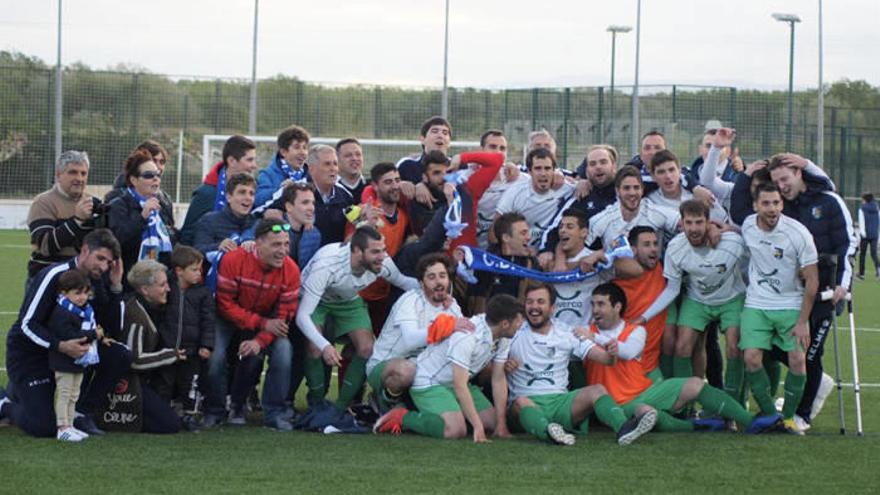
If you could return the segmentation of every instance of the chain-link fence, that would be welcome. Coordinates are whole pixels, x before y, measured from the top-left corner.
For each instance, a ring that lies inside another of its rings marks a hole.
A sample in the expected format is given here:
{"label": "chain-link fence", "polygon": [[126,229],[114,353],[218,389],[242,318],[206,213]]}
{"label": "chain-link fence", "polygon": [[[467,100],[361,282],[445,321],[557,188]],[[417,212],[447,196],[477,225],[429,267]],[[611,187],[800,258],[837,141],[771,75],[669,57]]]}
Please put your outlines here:
{"label": "chain-link fence", "polygon": [[[162,188],[173,195],[177,188],[178,149],[183,149],[179,199],[185,201],[201,180],[203,135],[244,133],[248,125],[249,82],[244,80],[172,77],[153,74],[95,71],[74,65],[63,72],[63,148],[87,150],[92,158],[90,185],[110,185],[129,151],[146,137],[162,142],[171,155]],[[623,156],[630,155],[631,87],[574,87],[496,90],[456,88],[449,91],[449,116],[456,140],[476,140],[485,129],[500,128],[509,136],[511,159],[520,159],[526,135],[533,129],[546,128],[557,138],[560,162],[573,169],[591,144],[603,142],[617,146]],[[421,122],[440,111],[440,89],[314,84],[283,76],[258,81],[257,134],[272,135],[292,123],[301,124],[314,136],[409,140],[416,139]],[[667,134],[669,147],[688,163],[697,155],[698,144],[707,121],[716,120],[737,128],[739,149],[746,162],[785,150],[787,126],[786,93],[681,85],[640,87],[640,132],[656,129]],[[34,63],[0,68],[0,198],[29,198],[47,188],[52,179],[54,120],[54,71]],[[846,196],[880,188],[880,173],[874,165],[880,161],[880,109],[826,107],[825,166]],[[816,153],[816,92],[797,92],[794,102],[791,151],[813,158]],[[387,160],[418,151],[389,148]],[[261,151],[261,163],[268,163],[271,146]]]}

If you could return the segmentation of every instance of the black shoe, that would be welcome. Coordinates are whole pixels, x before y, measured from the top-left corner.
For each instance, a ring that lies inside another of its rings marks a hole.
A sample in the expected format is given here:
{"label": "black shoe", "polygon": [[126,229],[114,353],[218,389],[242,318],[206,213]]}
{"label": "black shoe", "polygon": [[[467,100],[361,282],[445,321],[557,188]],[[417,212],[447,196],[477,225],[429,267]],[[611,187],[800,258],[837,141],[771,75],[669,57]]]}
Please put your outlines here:
{"label": "black shoe", "polygon": [[77,413],[72,425],[77,429],[86,433],[91,436],[100,436],[105,434],[105,431],[99,429],[90,415]]}
{"label": "black shoe", "polygon": [[640,416],[634,416],[625,422],[617,434],[617,440],[619,445],[624,446],[630,444],[643,435],[651,431],[656,424],[657,416],[657,411],[652,409]]}

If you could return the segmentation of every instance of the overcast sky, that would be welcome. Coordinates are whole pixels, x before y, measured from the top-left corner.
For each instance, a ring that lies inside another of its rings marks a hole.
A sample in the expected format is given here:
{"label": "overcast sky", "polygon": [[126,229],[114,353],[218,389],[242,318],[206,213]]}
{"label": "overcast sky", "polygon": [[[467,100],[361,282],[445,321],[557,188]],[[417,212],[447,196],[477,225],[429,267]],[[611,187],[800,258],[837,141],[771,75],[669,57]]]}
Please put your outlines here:
{"label": "overcast sky", "polygon": [[[438,86],[442,83],[444,0],[260,0],[257,77],[281,74],[310,81]],[[449,82],[451,86],[508,87],[587,85],[607,85],[610,75],[611,35],[604,30],[611,24],[636,25],[636,0],[450,0],[450,39]],[[788,80],[789,27],[770,18],[773,12],[797,13],[803,22],[796,26],[795,86],[816,88],[818,76],[818,0],[642,0],[641,84],[713,84],[763,88],[785,88]],[[254,0],[63,0],[63,64],[80,61],[99,69],[122,63],[143,67],[159,74],[250,77]],[[860,78],[880,87],[880,0],[825,0],[824,5],[825,82]],[[18,51],[55,64],[57,0],[0,0],[0,49]],[[632,84],[634,74],[635,31],[618,37],[617,84]]]}

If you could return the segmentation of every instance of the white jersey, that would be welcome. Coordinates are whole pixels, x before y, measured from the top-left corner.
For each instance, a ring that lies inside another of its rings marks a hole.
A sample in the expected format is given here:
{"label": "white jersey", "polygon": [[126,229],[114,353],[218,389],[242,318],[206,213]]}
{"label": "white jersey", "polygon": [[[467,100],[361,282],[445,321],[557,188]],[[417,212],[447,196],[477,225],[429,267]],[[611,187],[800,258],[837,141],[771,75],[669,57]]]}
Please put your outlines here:
{"label": "white jersey", "polygon": [[[681,187],[680,198],[671,198],[664,195],[661,189],[658,189],[648,195],[646,199],[655,205],[673,210],[678,211],[682,202],[690,200],[694,198],[693,193]],[[729,217],[728,213],[722,205],[720,201],[716,201],[710,211],[710,219],[725,223],[729,223]]]}
{"label": "white jersey", "polygon": [[572,185],[565,183],[558,189],[551,189],[544,193],[537,193],[533,188],[530,181],[521,181],[508,189],[501,197],[495,210],[499,214],[514,212],[522,214],[525,218],[530,227],[531,244],[536,247],[540,244],[542,235],[552,221],[559,208],[564,204],[565,200],[576,189]]}
{"label": "white jersey", "polygon": [[[521,183],[529,183],[530,179],[528,175],[520,173],[515,182],[507,182],[506,180],[494,181],[483,194],[478,204],[477,213],[478,218],[477,227],[477,238],[478,246],[482,249],[487,249],[489,245],[488,238],[488,234],[497,212],[497,207],[502,196],[507,190]],[[504,177],[502,169],[498,176]]]}
{"label": "white jersey", "polygon": [[[553,284],[557,294],[556,305],[556,310],[552,317],[574,327],[588,326],[591,318],[591,298],[593,290],[600,284],[609,281],[613,276],[613,270],[606,270],[593,277],[582,281],[562,284]],[[568,259],[568,263],[574,263],[590,255],[593,252],[586,247],[575,256]]]}
{"label": "white jersey", "polygon": [[503,338],[494,342],[492,333],[483,313],[471,318],[476,328],[473,332],[455,332],[449,338],[429,346],[418,355],[417,362],[417,369],[412,388],[421,389],[439,385],[444,386],[451,386],[453,382],[453,365],[458,365],[468,370],[470,377],[478,373],[491,361],[505,362],[510,339]]}
{"label": "white jersey", "polygon": [[790,309],[800,309],[804,291],[804,287],[799,275],[800,269],[818,262],[817,252],[812,236],[805,226],[792,218],[782,215],[774,229],[768,233],[757,226],[757,215],[753,214],[746,218],[742,227],[742,234],[750,257],[749,264],[749,284],[747,288],[745,307],[767,310]]}
{"label": "white jersey", "polygon": [[533,331],[526,321],[510,341],[508,356],[499,356],[499,360],[515,359],[520,365],[514,372],[507,375],[511,400],[523,396],[563,393],[567,392],[569,377],[568,364],[573,359],[584,360],[594,344],[591,340],[582,340],[574,335],[572,327],[558,320],[551,320],[550,332],[546,335]]}
{"label": "white jersey", "polygon": [[436,306],[431,304],[425,296],[422,289],[413,289],[403,294],[392,307],[379,336],[373,347],[373,352],[366,365],[367,375],[381,362],[396,358],[414,358],[426,347],[427,341],[417,347],[413,347],[407,344],[403,334],[406,329],[416,329],[427,333],[427,329],[434,321],[439,314],[444,313],[462,317],[461,309],[455,300],[447,310],[442,305]]}
{"label": "white jersey", "polygon": [[369,270],[358,276],[353,275],[351,269],[351,252],[349,243],[331,243],[320,248],[312,258],[303,271],[301,278],[303,291],[320,298],[322,302],[344,302],[353,300],[359,297],[358,293],[379,278],[383,278],[404,290],[408,290],[420,287],[418,282],[413,278],[402,275],[390,257],[385,257],[380,272],[376,274]]}
{"label": "white jersey", "polygon": [[695,301],[712,306],[723,304],[745,293],[746,288],[742,277],[741,262],[745,255],[745,247],[742,237],[734,232],[724,232],[718,245],[714,248],[707,246],[694,247],[689,241],[685,233],[678,234],[668,245],[664,264],[664,275],[667,280],[680,279],[687,290],[687,296]]}
{"label": "white jersey", "polygon": [[658,206],[652,202],[644,200],[640,202],[639,210],[632,220],[628,221],[624,220],[619,202],[610,205],[590,219],[588,236],[586,242],[587,246],[592,246],[597,239],[601,240],[602,247],[608,250],[611,246],[613,241],[620,235],[627,235],[631,229],[637,226],[649,226],[657,231],[658,241],[662,253],[664,245],[677,233],[680,216],[678,210]]}

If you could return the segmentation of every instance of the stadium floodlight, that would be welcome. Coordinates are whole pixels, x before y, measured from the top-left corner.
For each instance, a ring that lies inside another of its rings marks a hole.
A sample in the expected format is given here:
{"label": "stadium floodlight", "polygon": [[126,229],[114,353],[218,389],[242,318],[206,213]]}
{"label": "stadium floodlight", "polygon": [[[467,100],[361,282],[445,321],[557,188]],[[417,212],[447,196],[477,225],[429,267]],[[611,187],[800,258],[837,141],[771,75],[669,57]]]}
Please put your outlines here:
{"label": "stadium floodlight", "polygon": [[619,25],[611,25],[607,27],[606,31],[612,34],[611,67],[611,74],[609,98],[609,127],[613,130],[614,110],[614,97],[615,75],[616,43],[616,37],[618,33],[623,34],[631,31],[633,29],[629,26]]}
{"label": "stadium floodlight", "polygon": [[793,108],[793,66],[794,56],[795,24],[801,22],[800,17],[794,14],[777,13],[773,13],[772,18],[780,22],[788,23],[790,27],[790,50],[788,100],[787,119],[786,144],[786,151],[791,152],[792,142]]}
{"label": "stadium floodlight", "polygon": [[631,132],[630,141],[632,154],[637,154],[639,150],[639,75],[640,50],[641,0],[637,0],[636,25],[636,33],[634,73],[634,79],[632,96],[631,101],[632,113]]}

